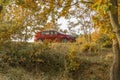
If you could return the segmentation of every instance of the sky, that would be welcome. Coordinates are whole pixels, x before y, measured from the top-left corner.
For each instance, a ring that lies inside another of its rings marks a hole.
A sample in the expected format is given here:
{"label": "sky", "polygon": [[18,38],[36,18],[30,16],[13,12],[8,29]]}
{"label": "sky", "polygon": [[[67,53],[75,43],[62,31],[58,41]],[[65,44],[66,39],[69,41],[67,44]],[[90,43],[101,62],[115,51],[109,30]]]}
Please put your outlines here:
{"label": "sky", "polygon": [[62,19],[61,17],[58,21],[58,24],[62,24],[58,27],[61,29],[68,29],[67,25],[68,23],[66,19],[65,20],[63,16]]}

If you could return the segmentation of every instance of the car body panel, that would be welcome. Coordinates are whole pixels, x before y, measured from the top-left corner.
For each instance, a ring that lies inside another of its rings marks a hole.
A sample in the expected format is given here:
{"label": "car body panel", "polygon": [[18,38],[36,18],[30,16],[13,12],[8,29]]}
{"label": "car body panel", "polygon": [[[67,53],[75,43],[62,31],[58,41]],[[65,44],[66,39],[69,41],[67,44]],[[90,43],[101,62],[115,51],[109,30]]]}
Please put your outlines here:
{"label": "car body panel", "polygon": [[76,38],[70,35],[67,35],[54,30],[47,30],[45,31],[37,32],[35,35],[34,40],[35,42],[39,41],[39,39],[43,41],[46,40],[53,41],[51,42],[55,41],[58,42],[62,42],[63,39],[65,39],[70,42],[75,42],[76,40],[74,39]]}

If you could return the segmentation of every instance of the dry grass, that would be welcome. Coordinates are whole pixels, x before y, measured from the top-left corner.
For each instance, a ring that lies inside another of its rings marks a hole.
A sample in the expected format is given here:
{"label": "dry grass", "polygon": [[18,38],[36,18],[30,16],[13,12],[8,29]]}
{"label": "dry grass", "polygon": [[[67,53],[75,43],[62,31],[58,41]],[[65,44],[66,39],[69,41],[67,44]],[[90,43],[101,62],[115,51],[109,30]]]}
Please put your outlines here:
{"label": "dry grass", "polygon": [[[36,66],[29,66],[32,64],[27,64],[26,63],[27,67],[21,66],[10,66],[8,61],[8,63],[1,62],[0,65],[0,80],[109,80],[109,76],[110,64],[111,66],[113,56],[111,52],[111,49],[104,49],[99,52],[95,53],[96,52],[82,52],[80,46],[82,46],[74,43],[65,43],[61,44],[55,43],[51,44],[45,43],[48,45],[42,45],[42,49],[40,50],[41,46],[37,46],[40,45],[36,43],[34,46],[30,45],[29,46],[27,50],[32,50],[32,48],[34,48],[33,53],[34,51],[34,50],[43,51],[40,54],[36,51],[37,56],[40,56],[40,59],[44,60],[38,64],[39,63],[34,63],[38,65]],[[28,52],[26,56],[30,54]],[[30,59],[29,57],[28,61]],[[25,69],[28,68],[30,69]],[[25,52],[24,50],[23,52]],[[19,51],[19,48],[18,49]],[[12,56],[13,58],[13,55]]]}

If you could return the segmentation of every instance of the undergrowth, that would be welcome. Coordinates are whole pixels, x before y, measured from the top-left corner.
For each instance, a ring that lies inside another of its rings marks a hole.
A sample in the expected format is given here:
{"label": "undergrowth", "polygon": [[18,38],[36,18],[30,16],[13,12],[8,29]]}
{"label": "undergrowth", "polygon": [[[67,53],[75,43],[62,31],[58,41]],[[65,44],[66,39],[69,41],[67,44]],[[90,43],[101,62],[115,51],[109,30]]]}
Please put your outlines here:
{"label": "undergrowth", "polygon": [[[6,75],[2,78],[9,78],[5,80],[30,80],[26,77],[31,77],[32,79],[33,80],[80,80],[80,79],[84,80],[84,74],[87,72],[91,75],[90,72],[93,73],[94,72],[92,69],[92,72],[91,71],[92,67],[89,72],[89,66],[97,66],[100,64],[104,64],[98,60],[101,60],[102,58],[102,62],[105,58],[106,57],[101,58],[99,57],[97,49],[98,49],[95,44],[84,44],[80,45],[75,43],[50,43],[46,42],[42,43],[33,43],[15,42],[6,42],[1,45],[3,45],[0,49],[0,60],[1,64],[0,65],[0,71],[1,75]],[[87,75],[85,80],[105,80],[109,80],[109,78],[106,79],[102,78],[98,79],[97,75],[93,74],[94,75],[93,77],[89,76],[88,77]],[[109,64],[107,64],[105,63],[106,66],[105,66],[109,71]],[[91,53],[90,54],[86,54],[87,51],[91,51]],[[93,55],[94,56],[89,56],[89,55]],[[86,78],[90,78],[91,77],[91,79],[88,79]],[[98,71],[100,70],[95,70]],[[102,75],[101,72],[100,74]],[[96,61],[93,61],[94,60]],[[93,78],[95,79],[92,79]]]}

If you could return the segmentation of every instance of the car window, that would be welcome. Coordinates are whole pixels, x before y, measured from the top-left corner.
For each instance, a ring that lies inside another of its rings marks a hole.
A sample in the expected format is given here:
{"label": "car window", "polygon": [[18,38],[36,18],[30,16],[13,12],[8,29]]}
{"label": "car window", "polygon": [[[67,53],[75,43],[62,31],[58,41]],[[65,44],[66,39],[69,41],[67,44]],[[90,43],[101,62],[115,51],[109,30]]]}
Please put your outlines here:
{"label": "car window", "polygon": [[42,34],[47,35],[49,35],[49,31],[43,31]]}
{"label": "car window", "polygon": [[55,33],[52,31],[50,31],[51,36],[53,34]]}
{"label": "car window", "polygon": [[51,35],[56,34],[58,33],[55,31],[50,31],[50,33]]}
{"label": "car window", "polygon": [[54,34],[58,34],[59,33],[55,31]]}

